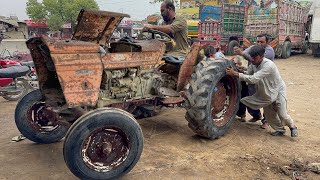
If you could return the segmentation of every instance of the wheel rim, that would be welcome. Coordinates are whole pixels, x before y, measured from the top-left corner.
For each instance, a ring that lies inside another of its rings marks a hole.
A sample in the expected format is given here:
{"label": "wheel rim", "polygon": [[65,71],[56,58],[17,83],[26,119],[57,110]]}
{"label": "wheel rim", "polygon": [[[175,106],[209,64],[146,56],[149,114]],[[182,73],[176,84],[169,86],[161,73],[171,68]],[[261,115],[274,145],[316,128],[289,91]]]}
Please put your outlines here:
{"label": "wheel rim", "polygon": [[44,102],[40,102],[36,103],[32,106],[29,109],[27,115],[28,113],[28,121],[32,128],[39,132],[46,133],[48,133],[55,130],[55,129],[59,128],[60,125],[58,125],[55,123],[55,113],[47,109]]}
{"label": "wheel rim", "polygon": [[103,127],[97,129],[90,133],[88,137],[87,137],[82,145],[82,151],[83,162],[91,169],[98,172],[108,172],[118,168],[127,158],[130,150],[128,137],[126,135],[121,129],[114,127]]}
{"label": "wheel rim", "polygon": [[237,81],[234,77],[226,76],[220,80],[217,84],[212,94],[211,103],[211,111],[212,121],[216,126],[221,127],[227,124],[231,119],[233,115],[236,108],[237,100]]}

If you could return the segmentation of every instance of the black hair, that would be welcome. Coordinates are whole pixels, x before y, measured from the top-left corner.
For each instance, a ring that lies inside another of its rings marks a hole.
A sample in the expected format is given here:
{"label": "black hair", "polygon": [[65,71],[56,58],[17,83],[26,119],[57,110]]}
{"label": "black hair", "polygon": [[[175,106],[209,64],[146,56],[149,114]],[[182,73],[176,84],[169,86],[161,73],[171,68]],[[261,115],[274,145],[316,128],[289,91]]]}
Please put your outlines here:
{"label": "black hair", "polygon": [[256,36],[260,38],[261,37],[265,37],[266,39],[266,43],[270,42],[269,41],[269,35],[267,34],[260,34]]}
{"label": "black hair", "polygon": [[249,55],[253,58],[258,57],[256,56],[260,56],[263,57],[265,52],[265,48],[261,46],[257,45],[255,45],[251,47],[249,51]]}
{"label": "black hair", "polygon": [[207,58],[208,58],[212,55],[215,55],[216,51],[216,49],[211,45],[209,45],[205,48],[204,53]]}
{"label": "black hair", "polygon": [[165,0],[164,2],[166,6],[167,9],[172,9],[175,13],[175,7],[173,1],[169,0]]}

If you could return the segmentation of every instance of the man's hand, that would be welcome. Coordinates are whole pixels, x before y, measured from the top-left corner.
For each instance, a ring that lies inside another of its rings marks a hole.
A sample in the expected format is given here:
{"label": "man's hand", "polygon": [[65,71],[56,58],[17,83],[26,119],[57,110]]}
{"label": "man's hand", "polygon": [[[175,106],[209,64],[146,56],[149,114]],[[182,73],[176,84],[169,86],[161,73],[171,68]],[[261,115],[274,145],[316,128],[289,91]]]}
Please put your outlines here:
{"label": "man's hand", "polygon": [[231,67],[230,67],[226,69],[226,74],[230,76],[239,77],[239,73],[236,71]]}
{"label": "man's hand", "polygon": [[236,46],[232,49],[234,49],[234,53],[237,55],[242,55],[242,50],[238,47]]}
{"label": "man's hand", "polygon": [[142,30],[143,31],[145,31],[143,32],[150,30],[148,29],[153,29],[153,25],[149,24],[144,24],[144,26]]}

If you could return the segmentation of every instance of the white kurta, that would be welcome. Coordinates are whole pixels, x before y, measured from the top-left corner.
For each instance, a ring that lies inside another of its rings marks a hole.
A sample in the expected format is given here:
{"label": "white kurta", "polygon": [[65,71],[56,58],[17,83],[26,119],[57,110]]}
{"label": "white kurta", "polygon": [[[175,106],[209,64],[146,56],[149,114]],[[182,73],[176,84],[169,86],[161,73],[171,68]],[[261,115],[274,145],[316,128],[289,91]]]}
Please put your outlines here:
{"label": "white kurta", "polygon": [[279,94],[286,96],[286,90],[285,84],[281,77],[279,72],[274,62],[266,58],[265,57],[259,66],[252,65],[254,64],[249,65],[248,70],[246,74],[240,73],[239,77],[241,81],[245,81],[250,84],[255,84],[256,89],[256,93],[254,95],[243,98],[241,100],[242,103],[251,108],[257,110],[261,108],[265,107],[275,102]]}

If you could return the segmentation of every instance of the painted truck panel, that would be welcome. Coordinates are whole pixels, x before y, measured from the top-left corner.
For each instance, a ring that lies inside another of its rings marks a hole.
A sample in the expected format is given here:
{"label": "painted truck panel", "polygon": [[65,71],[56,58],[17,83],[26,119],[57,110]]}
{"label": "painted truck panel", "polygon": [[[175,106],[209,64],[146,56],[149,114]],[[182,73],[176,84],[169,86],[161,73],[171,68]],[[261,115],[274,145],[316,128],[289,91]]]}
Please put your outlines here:
{"label": "painted truck panel", "polygon": [[[262,1],[254,0],[247,3],[245,23],[244,30],[244,47],[248,47],[255,43],[257,34],[262,34],[266,33],[269,34],[272,41],[270,45],[275,49],[276,55],[286,58],[289,56],[283,56],[283,53],[286,53],[290,56],[291,49],[304,51],[306,47],[305,36],[305,25],[307,22],[308,13],[312,2],[306,1],[280,0],[272,0]],[[288,48],[284,47],[285,42],[289,42]]]}
{"label": "painted truck panel", "polygon": [[[200,9],[200,17],[201,21],[199,24],[199,33],[198,37],[202,44],[203,43],[210,44],[217,48],[219,48],[226,53],[231,54],[233,52],[227,52],[230,41],[235,41],[242,45],[243,37],[243,32],[245,13],[245,1],[241,1],[240,4],[238,0],[232,4],[228,4],[227,1],[221,1],[219,5],[213,6],[202,6]],[[228,49],[233,49],[232,47]]]}

